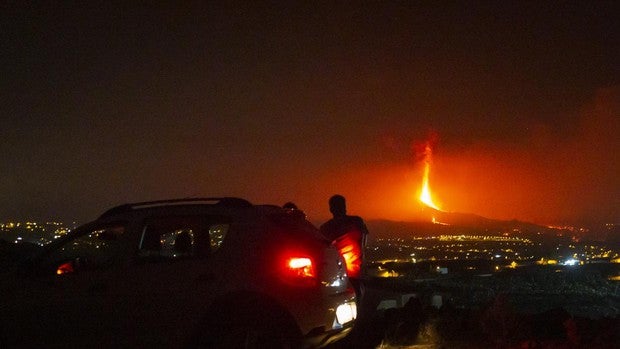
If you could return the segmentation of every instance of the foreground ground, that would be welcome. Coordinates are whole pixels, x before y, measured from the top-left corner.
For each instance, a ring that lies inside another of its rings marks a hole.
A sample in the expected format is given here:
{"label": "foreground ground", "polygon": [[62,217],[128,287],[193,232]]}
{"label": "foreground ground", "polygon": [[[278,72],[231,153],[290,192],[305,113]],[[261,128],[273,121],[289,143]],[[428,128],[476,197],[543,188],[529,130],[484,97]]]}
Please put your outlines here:
{"label": "foreground ground", "polygon": [[[508,348],[512,349],[591,348],[620,348],[620,280],[620,263],[586,265],[577,267],[524,267],[484,276],[468,275],[449,275],[423,280],[405,277],[385,278],[375,278],[367,280],[363,299],[360,305],[357,324],[350,335],[341,342],[331,345],[329,349],[367,349],[424,348],[428,349],[451,348]],[[12,244],[0,244],[0,265],[8,264],[29,251],[17,251]]]}
{"label": "foreground ground", "polygon": [[368,281],[356,328],[347,339],[329,348],[364,348],[381,349],[404,348],[546,348],[620,348],[620,283],[607,280],[606,275],[591,269],[571,270],[537,269],[484,277],[454,277],[422,282],[400,278]]}

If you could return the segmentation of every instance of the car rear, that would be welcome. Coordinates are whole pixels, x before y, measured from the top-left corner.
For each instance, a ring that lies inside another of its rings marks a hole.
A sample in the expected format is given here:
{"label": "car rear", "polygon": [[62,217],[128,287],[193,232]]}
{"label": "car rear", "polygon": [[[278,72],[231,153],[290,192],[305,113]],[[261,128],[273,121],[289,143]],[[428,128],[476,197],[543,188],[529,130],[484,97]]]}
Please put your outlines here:
{"label": "car rear", "polygon": [[265,287],[265,292],[272,295],[287,308],[295,319],[303,337],[305,346],[320,346],[345,336],[353,326],[357,311],[354,291],[348,281],[344,261],[336,248],[320,234],[317,228],[304,220],[277,212],[269,217],[268,232],[263,243],[264,253],[262,257],[269,271],[266,272],[269,282]]}

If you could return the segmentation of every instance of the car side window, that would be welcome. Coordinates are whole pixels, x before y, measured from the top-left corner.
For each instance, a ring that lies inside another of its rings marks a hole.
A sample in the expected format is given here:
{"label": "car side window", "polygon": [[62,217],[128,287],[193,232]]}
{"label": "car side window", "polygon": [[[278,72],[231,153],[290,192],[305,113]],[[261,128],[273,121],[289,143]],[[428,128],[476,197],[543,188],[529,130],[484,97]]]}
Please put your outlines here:
{"label": "car side window", "polygon": [[123,248],[121,239],[124,234],[126,229],[124,224],[107,224],[86,230],[65,241],[49,254],[47,260],[50,267],[56,267],[56,274],[62,274],[74,272],[78,270],[100,269],[114,264],[123,258]]}
{"label": "car side window", "polygon": [[148,219],[143,227],[138,250],[138,256],[157,260],[166,259],[202,258],[210,255],[221,246],[228,232],[229,225],[223,217],[185,216],[167,216]]}
{"label": "car side window", "polygon": [[209,232],[211,251],[215,251],[219,249],[222,244],[230,226],[229,224],[214,224],[209,227]]}

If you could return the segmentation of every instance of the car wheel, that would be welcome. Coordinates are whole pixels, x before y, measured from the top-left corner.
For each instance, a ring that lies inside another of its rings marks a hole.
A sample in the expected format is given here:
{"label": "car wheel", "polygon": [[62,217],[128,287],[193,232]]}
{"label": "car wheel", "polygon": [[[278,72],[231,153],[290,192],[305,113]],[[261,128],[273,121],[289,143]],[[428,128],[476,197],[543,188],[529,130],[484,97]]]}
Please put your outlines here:
{"label": "car wheel", "polygon": [[279,311],[273,308],[266,308],[256,309],[255,305],[260,303],[254,303],[254,308],[244,307],[231,310],[214,312],[218,315],[209,317],[198,330],[193,342],[187,347],[192,348],[208,348],[212,349],[219,348],[252,349],[274,348],[278,349],[299,348],[301,335],[290,317],[283,311]]}
{"label": "car wheel", "polygon": [[244,324],[234,324],[217,335],[215,342],[214,348],[228,348],[251,349],[256,349],[279,348],[284,349],[296,347],[293,340],[277,329],[277,326],[265,323],[265,320],[269,323],[269,320],[265,319],[262,324],[256,324],[252,325]]}

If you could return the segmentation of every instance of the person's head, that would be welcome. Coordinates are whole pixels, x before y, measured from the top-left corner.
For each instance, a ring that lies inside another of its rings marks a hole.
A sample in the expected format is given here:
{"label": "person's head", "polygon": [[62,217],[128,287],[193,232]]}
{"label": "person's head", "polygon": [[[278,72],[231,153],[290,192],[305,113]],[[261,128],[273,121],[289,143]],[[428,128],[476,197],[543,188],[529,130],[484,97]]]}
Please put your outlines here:
{"label": "person's head", "polygon": [[345,198],[341,195],[334,195],[329,199],[329,203],[330,211],[334,217],[343,216],[347,215],[346,214],[346,203]]}
{"label": "person's head", "polygon": [[298,208],[296,204],[292,202],[288,202],[283,205],[283,207],[284,209],[289,210],[298,210]]}

